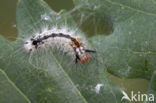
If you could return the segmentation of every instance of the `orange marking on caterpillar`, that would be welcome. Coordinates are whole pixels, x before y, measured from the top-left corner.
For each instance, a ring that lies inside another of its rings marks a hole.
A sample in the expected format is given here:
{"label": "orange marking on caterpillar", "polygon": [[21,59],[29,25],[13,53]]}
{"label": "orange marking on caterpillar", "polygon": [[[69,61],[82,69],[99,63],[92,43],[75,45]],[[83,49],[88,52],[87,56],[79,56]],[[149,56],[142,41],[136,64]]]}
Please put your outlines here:
{"label": "orange marking on caterpillar", "polygon": [[83,64],[84,64],[88,61],[90,57],[88,56],[86,56],[79,61]]}
{"label": "orange marking on caterpillar", "polygon": [[83,43],[78,43],[80,42],[76,39],[71,40],[73,41],[73,43],[76,47],[80,47],[82,44]]}

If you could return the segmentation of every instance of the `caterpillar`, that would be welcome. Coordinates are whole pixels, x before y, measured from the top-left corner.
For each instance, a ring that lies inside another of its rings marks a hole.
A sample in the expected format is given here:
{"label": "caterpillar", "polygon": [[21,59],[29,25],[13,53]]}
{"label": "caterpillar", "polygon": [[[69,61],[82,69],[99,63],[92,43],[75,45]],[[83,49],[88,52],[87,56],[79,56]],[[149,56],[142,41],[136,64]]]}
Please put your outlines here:
{"label": "caterpillar", "polygon": [[41,33],[37,33],[34,37],[31,37],[24,42],[24,47],[27,52],[34,52],[40,48],[50,48],[48,47],[54,48],[58,48],[65,52],[66,52],[74,57],[75,61],[75,63],[81,62],[80,63],[84,64],[88,61],[90,57],[90,53],[94,53],[96,52],[95,50],[91,50],[87,48],[83,42],[82,42],[70,32],[62,32],[63,30],[56,29],[52,29],[50,30],[46,30]]}

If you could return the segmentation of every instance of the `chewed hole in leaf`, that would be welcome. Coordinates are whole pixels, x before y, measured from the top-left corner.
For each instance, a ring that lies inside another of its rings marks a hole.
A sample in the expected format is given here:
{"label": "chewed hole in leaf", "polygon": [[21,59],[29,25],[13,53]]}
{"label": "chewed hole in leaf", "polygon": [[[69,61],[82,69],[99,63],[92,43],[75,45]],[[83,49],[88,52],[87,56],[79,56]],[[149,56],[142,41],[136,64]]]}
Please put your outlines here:
{"label": "chewed hole in leaf", "polygon": [[[84,18],[81,23],[83,24],[80,24],[80,27],[85,33],[88,37],[91,37],[95,35],[107,35],[111,34],[114,30],[113,31],[113,27],[112,23],[108,22],[106,19],[97,17],[96,16],[92,16],[87,18],[84,17]],[[75,19],[75,21],[77,20],[79,19]]]}
{"label": "chewed hole in leaf", "polygon": [[91,9],[86,9],[85,7],[85,11],[82,4],[82,6],[78,5],[80,6],[78,7],[73,8],[76,10],[74,12],[74,9],[71,13],[74,19],[77,24],[85,33],[88,37],[91,37],[95,35],[107,35],[112,34],[112,33],[114,30],[112,20],[111,22],[110,18],[103,14],[102,15],[100,14],[99,16],[99,13],[92,11],[89,10]]}
{"label": "chewed hole in leaf", "polygon": [[[54,10],[57,12],[59,12],[63,9],[67,10],[71,13],[74,18],[75,21],[80,28],[84,31],[86,36],[90,37],[96,35],[108,35],[112,33],[114,31],[112,22],[111,21],[108,17],[101,15],[100,17],[98,13],[97,15],[96,12],[88,12],[86,15],[84,12],[80,12],[81,10],[82,8],[83,10],[84,5],[80,5],[77,7],[76,5],[74,8],[73,3],[71,0],[64,1],[66,2],[64,4],[63,2],[59,0],[57,1],[58,0],[53,0],[53,2],[49,1],[50,0],[45,0],[52,8]],[[59,5],[60,6],[55,6],[55,5]],[[70,7],[69,5],[70,3]]]}

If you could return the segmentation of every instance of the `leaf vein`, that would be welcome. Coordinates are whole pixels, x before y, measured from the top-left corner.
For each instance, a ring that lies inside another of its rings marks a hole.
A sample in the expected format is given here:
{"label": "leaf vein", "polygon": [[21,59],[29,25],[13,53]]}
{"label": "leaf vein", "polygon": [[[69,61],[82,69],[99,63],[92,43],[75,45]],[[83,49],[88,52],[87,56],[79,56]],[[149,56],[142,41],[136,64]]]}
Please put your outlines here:
{"label": "leaf vein", "polygon": [[131,7],[120,3],[114,2],[109,0],[105,0],[108,2],[114,5],[121,6],[135,11],[143,14],[154,16],[156,16],[156,14],[154,13],[150,13],[149,11],[149,13],[145,11],[134,8]]}
{"label": "leaf vein", "polygon": [[23,92],[11,81],[5,72],[1,69],[0,70],[0,71],[5,77],[8,81],[19,93],[20,94],[23,96],[28,103],[32,103],[31,102]]}

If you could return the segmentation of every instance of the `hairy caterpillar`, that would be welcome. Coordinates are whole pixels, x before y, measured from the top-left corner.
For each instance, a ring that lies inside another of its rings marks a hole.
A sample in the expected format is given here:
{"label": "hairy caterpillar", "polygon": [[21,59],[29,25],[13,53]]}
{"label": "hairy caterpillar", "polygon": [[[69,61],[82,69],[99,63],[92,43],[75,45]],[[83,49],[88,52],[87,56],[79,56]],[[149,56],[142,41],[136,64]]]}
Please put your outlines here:
{"label": "hairy caterpillar", "polygon": [[95,51],[93,50],[88,49],[84,43],[85,42],[81,42],[76,36],[74,36],[72,32],[68,32],[68,30],[64,29],[58,29],[54,28],[56,29],[44,30],[43,32],[39,33],[38,33],[33,37],[31,37],[24,42],[24,47],[27,52],[34,52],[41,48],[58,48],[64,52],[65,52],[71,55],[75,59],[75,63],[80,62],[83,64],[84,64],[88,61],[90,57],[90,53],[95,53]]}

